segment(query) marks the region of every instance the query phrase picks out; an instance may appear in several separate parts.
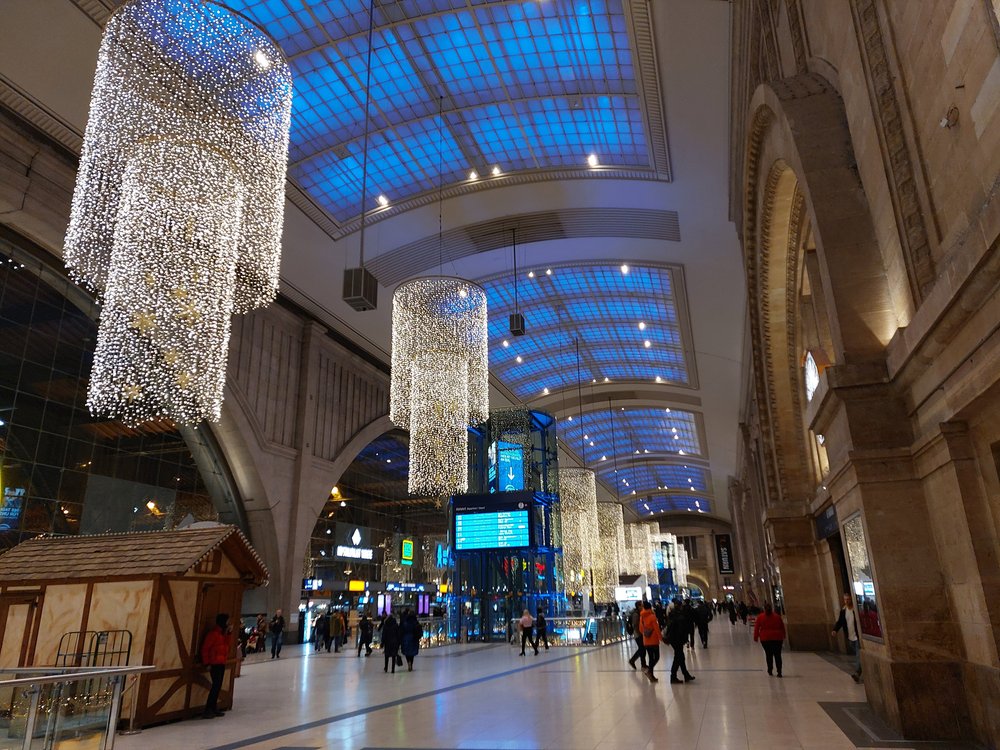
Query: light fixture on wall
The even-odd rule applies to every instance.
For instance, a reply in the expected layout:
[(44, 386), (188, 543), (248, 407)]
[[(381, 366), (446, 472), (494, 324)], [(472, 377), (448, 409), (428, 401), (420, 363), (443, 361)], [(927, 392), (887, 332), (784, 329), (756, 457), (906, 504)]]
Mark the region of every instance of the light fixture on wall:
[(232, 315), (269, 304), (277, 290), (292, 91), (291, 73), (279, 48), (256, 25), (215, 3), (196, 0), (135, 0), (121, 7), (109, 20), (103, 36), (65, 246), (65, 261), (72, 277), (99, 295), (102, 307), (87, 404), (94, 414), (117, 417), (131, 426), (158, 417), (189, 425), (220, 418)]

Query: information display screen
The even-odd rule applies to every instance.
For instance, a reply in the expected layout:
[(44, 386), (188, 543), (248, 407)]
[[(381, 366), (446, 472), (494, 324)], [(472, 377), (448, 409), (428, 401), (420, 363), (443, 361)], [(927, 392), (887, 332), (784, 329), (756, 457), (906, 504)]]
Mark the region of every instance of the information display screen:
[(510, 492), (524, 490), (525, 485), (524, 466), (524, 455), (522, 447), (518, 444), (502, 441), (498, 441), (491, 444), (488, 454), (489, 461), (488, 472), (489, 491), (493, 493), (498, 492)]
[(474, 500), (472, 496), (468, 496), (455, 504), (455, 551), (463, 551), (489, 549), (503, 549), (527, 547), (531, 545), (530, 519), (531, 509), (530, 497), (525, 497), (524, 501), (498, 503), (485, 499), (489, 496), (479, 496), (483, 500)]

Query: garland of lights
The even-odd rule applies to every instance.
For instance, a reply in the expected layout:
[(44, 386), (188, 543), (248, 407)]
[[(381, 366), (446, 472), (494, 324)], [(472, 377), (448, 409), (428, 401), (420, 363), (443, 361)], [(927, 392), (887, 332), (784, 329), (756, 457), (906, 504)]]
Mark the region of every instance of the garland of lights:
[(650, 584), (654, 584), (658, 582), (658, 571), (656, 562), (660, 548), (660, 544), (661, 534), (658, 522), (652, 521), (644, 523), (648, 530), (649, 540), (647, 558), (648, 571), (647, 578)]
[(509, 407), (494, 410), (490, 412), (489, 421), (489, 444), (493, 445), (502, 442), (520, 446), (522, 455), (522, 464), (525, 468), (524, 477), (525, 483), (524, 490), (530, 490), (539, 489), (535, 486), (535, 480), (538, 472), (530, 470), (532, 463), (532, 423), (530, 410), (519, 407)]
[(410, 431), (410, 470), (408, 480), (409, 493), (416, 495), (454, 495), (468, 490), (467, 428), (487, 420), (488, 414), (487, 299), (483, 288), (471, 282), (451, 277), (428, 277), (409, 281), (399, 286), (394, 294), (392, 320), (392, 365), (390, 399), (390, 418), (397, 426)]
[(566, 592), (572, 596), (589, 586), (594, 563), (594, 555), (598, 547), (596, 479), (593, 470), (583, 468), (569, 467), (560, 470), (559, 477), (560, 510), (562, 533), (562, 550), (563, 582)]
[(649, 534), (649, 528), (643, 523), (629, 523), (624, 528), (626, 559), (626, 568), (624, 572), (638, 576), (647, 575), (651, 564), (651, 544)]
[(610, 602), (614, 600), (616, 586), (618, 586), (624, 560), (625, 546), (623, 508), (617, 503), (598, 503), (597, 508), (597, 521), (599, 542), (594, 562), (594, 600), (601, 602)]
[(132, 425), (162, 416), (187, 425), (220, 418), (231, 316), (270, 303), (277, 291), (292, 92), (291, 73), (279, 48), (262, 31), (237, 14), (206, 0), (132, 0), (111, 16), (103, 36), (65, 246), (65, 261), (72, 277), (101, 297), (102, 311), (87, 403), (93, 413), (115, 416)]

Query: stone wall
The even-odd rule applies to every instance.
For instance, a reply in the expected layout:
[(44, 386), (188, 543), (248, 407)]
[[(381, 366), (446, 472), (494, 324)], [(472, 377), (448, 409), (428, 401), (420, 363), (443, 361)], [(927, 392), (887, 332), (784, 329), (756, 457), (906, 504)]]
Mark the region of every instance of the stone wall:
[[(731, 488), (738, 551), (744, 564), (763, 571), (784, 589), (790, 641), (794, 647), (836, 648), (829, 634), (843, 580), (835, 545), (817, 538), (815, 519), (832, 509), (840, 523), (861, 514), (882, 625), (882, 638), (865, 638), (863, 654), (867, 695), (880, 714), (912, 739), (976, 739), (995, 749), (1000, 729), (1000, 482), (1000, 369), (1000, 240), (1000, 39), (994, 5), (988, 0), (925, 3), (888, 0), (738, 0), (733, 4), (731, 209), (742, 239), (750, 304), (750, 369), (744, 404), (741, 469)], [(807, 351), (818, 361), (822, 375), (811, 401), (806, 395), (803, 366)]]

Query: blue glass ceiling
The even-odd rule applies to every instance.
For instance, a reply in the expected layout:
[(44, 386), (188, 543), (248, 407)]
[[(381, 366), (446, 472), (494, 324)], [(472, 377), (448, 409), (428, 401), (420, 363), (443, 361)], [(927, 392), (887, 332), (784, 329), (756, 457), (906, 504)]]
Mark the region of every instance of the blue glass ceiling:
[(561, 388), (577, 388), (576, 339), (580, 341), (580, 373), (583, 384), (626, 381), (688, 385), (689, 379), (671, 269), (655, 267), (631, 267), (626, 274), (616, 265), (598, 264), (526, 269), (518, 281), (519, 309), (526, 317), (527, 333), (524, 337), (510, 337), (507, 317), (514, 312), (514, 286), (510, 273), (481, 282), (488, 293), (489, 319), (490, 370), (522, 400), (529, 401)]
[[(468, 180), (472, 169), (489, 181), (496, 166), (504, 173), (565, 167), (585, 169), (588, 155), (595, 154), (601, 166), (650, 169), (650, 155), (621, 0), (380, 0), (376, 6), (371, 81), (371, 131), (366, 209), (375, 208), (380, 193), (397, 202), (436, 188), (441, 164), (446, 185)], [(295, 78), (289, 176), (339, 223), (359, 214), (369, 0), (223, 0), (226, 5), (247, 15), (274, 37), (288, 57)], [(443, 105), (443, 134), (438, 108)]]
[(633, 502), (631, 506), (638, 516), (648, 516), (668, 512), (686, 511), (694, 513), (711, 513), (711, 508), (709, 500), (695, 496), (679, 495), (672, 495), (657, 496)]
[(559, 436), (564, 444), (579, 455), (584, 456), (588, 465), (603, 472), (607, 466), (613, 467), (616, 455), (619, 471), (632, 460), (652, 454), (668, 454), (700, 456), (703, 452), (694, 413), (678, 410), (646, 407), (641, 408), (618, 408), (610, 412), (606, 410), (584, 413), (581, 420), (578, 414), (572, 420), (562, 419), (559, 423)]
[(610, 460), (597, 465), (597, 476), (616, 492), (622, 498), (633, 495), (640, 497), (667, 490), (692, 492), (693, 496), (708, 493), (708, 474), (703, 468), (691, 466), (657, 463), (632, 463), (618, 466), (617, 472)]

